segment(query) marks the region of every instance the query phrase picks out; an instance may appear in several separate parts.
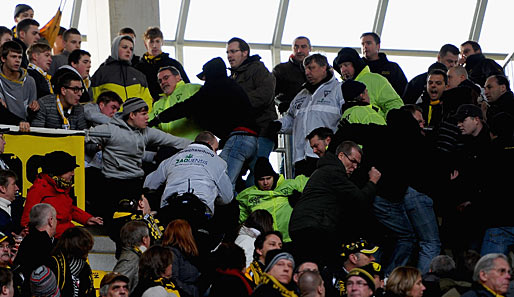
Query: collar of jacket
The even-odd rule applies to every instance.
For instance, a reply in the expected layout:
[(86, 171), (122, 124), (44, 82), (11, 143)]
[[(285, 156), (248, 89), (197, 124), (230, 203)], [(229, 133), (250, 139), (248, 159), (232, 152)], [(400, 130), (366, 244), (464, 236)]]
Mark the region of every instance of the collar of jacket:
[(183, 80), (180, 80), (180, 81), (176, 83), (175, 89), (173, 91), (170, 95), (164, 94), (166, 93), (162, 93), (161, 92), (160, 97), (165, 98), (169, 98), (171, 96), (178, 90), (186, 84)]
[(385, 53), (378, 52), (378, 59), (376, 60), (369, 60), (364, 57), (362, 58), (368, 66), (369, 65), (383, 65), (389, 62)]
[(156, 56), (151, 56), (147, 51), (143, 56), (143, 58), (147, 63), (152, 64), (156, 63), (161, 60), (162, 60), (164, 52), (160, 52), (162, 53)]
[(251, 64), (255, 62), (257, 62), (261, 60), (261, 57), (258, 55), (253, 55), (244, 60), (243, 62), (239, 67), (235, 68), (229, 68), (231, 72), (242, 72), (246, 70), (249, 66)]
[(66, 189), (59, 188), (56, 183), (48, 174), (44, 173), (40, 173), (39, 178), (43, 179), (44, 180), (49, 184), (51, 185), (53, 189), (57, 192), (64, 193), (69, 193), (70, 191), (73, 187), (73, 185), (70, 187)]
[(289, 62), (294, 65), (303, 69), (304, 69), (303, 62), (304, 61), (300, 62), (299, 62), (294, 59), (294, 54), (291, 54), (289, 58)]
[(333, 74), (328, 68), (327, 71), (327, 76), (323, 79), (317, 84), (313, 85), (308, 82), (304, 83), (304, 88), (305, 88), (312, 94), (323, 84), (331, 80), (333, 76)]

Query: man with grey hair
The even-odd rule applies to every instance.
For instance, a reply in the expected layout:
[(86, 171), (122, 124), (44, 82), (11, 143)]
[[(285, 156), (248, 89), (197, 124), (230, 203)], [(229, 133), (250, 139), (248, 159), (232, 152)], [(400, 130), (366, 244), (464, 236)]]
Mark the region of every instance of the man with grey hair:
[(321, 276), (319, 272), (311, 271), (305, 271), (300, 275), (298, 282), (298, 287), (300, 292), (299, 296), (304, 297), (325, 297), (325, 289), (323, 281)]
[(493, 253), (482, 256), (475, 266), (473, 276), (474, 283), (472, 286), (471, 290), (462, 295), (462, 297), (476, 297), (480, 296), (489, 297), (493, 297), (506, 294), (508, 290), (511, 277), (511, 269), (507, 258), (504, 254)]
[(51, 252), (54, 246), (53, 241), (53, 237), (56, 233), (57, 221), (55, 208), (51, 205), (46, 203), (39, 203), (32, 207), (29, 214), (29, 233), (23, 240), (20, 245), (14, 263), (13, 267), (19, 267), (18, 270), (21, 271), (26, 281), (23, 285), (22, 290), (29, 289), (30, 277), (33, 270), (42, 265), (45, 265), (50, 259)]
[(319, 157), (314, 153), (306, 136), (314, 129), (320, 127), (327, 127), (335, 131), (337, 124), (342, 116), (341, 111), (341, 107), (344, 101), (339, 82), (332, 73), (331, 68), (326, 57), (316, 53), (305, 58), (303, 62), (307, 82), (302, 90), (296, 95), (287, 111), (281, 119), (272, 123), (274, 130), (293, 135), (293, 157), (295, 176), (302, 174), (310, 176), (315, 169)]
[(120, 232), (120, 237), (123, 245), (120, 257), (113, 270), (113, 272), (117, 272), (126, 276), (129, 280), (128, 284), (131, 291), (137, 286), (138, 278), (139, 259), (141, 258), (142, 254), (150, 245), (150, 238), (147, 225), (142, 221), (130, 221), (123, 226)]

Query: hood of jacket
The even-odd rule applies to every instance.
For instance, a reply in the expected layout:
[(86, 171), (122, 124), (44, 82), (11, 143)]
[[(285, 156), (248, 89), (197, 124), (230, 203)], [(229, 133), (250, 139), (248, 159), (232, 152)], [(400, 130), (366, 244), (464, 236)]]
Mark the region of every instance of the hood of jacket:
[(26, 78), (28, 75), (28, 73), (26, 69), (22, 68), (19, 69), (20, 77), (16, 80), (12, 80), (7, 77), (3, 72), (2, 67), (0, 67), (0, 76), (2, 80), (3, 83), (10, 82), (17, 84), (23, 84), (24, 83)]
[[(121, 35), (123, 36), (118, 36), (113, 39), (111, 47), (111, 57), (115, 60), (119, 60), (118, 51), (119, 45), (122, 39), (123, 40), (128, 40), (132, 42), (134, 45), (134, 43), (133, 39), (129, 36), (125, 35)], [(133, 51), (130, 58), (127, 62), (129, 65), (134, 54)]]
[(202, 66), (203, 72), (202, 72), (205, 77), (206, 81), (213, 79), (222, 78), (226, 78), (227, 76), (226, 65), (222, 58), (218, 57), (212, 59)]
[(355, 77), (362, 71), (362, 70), (366, 65), (365, 61), (361, 58), (356, 50), (352, 48), (346, 47), (341, 49), (338, 53), (337, 57), (334, 59), (333, 66), (338, 73), (341, 74), (340, 69), (340, 65), (344, 62), (350, 62), (352, 63), (355, 70), (354, 78)]

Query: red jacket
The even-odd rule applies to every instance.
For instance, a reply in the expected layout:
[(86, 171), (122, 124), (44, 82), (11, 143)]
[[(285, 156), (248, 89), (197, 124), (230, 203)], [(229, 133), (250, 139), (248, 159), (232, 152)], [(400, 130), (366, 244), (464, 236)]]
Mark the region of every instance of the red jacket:
[(49, 175), (41, 173), (28, 191), (21, 221), (21, 226), (27, 226), (29, 222), (29, 214), (31, 209), (35, 204), (42, 203), (47, 203), (51, 205), (56, 209), (57, 217), (57, 228), (55, 237), (59, 238), (63, 232), (69, 228), (74, 227), (72, 220), (84, 225), (92, 215), (78, 208), (77, 206), (73, 205), (73, 200), (69, 194), (71, 188), (65, 189), (61, 189), (57, 187), (55, 182)]

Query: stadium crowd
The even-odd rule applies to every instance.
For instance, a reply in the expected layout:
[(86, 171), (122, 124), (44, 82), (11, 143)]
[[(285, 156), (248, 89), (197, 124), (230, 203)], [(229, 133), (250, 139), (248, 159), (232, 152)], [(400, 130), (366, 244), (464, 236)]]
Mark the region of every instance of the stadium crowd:
[[(135, 31), (124, 27), (112, 41), (111, 53), (91, 76), (91, 53), (81, 49), (81, 34), (76, 28), (62, 29), (53, 45), (40, 35), (41, 26), (32, 7), (19, 3), (14, 9), (15, 28), (0, 27), (0, 124), (20, 126), (18, 134), (28, 133), (34, 127), (87, 131), (84, 144), (85, 162), (80, 162), (63, 147), (39, 158), (37, 172), (25, 198), (20, 196), (21, 177), (16, 174), (10, 158), (0, 155), (0, 296), (193, 296), (337, 296), (360, 297), (512, 296), (510, 253), (514, 244), (513, 203), (510, 199), (513, 162), (514, 95), (501, 66), (485, 56), (475, 40), (443, 45), (432, 66), (408, 82), (400, 66), (380, 51), (380, 36), (370, 31), (361, 35), (362, 53), (344, 46), (333, 61), (313, 51), (308, 37), (300, 36), (293, 41), (291, 57), (270, 71), (242, 38), (234, 37), (226, 42), (227, 66), (221, 57), (207, 57), (199, 77), (204, 84), (190, 83), (185, 66), (162, 51), (164, 35), (158, 27), (147, 28), (142, 37), (147, 51), (141, 57), (134, 54)], [(109, 235), (116, 244), (116, 264), (96, 289), (87, 257), (94, 245), (93, 228)], [(286, 178), (270, 164), (269, 155), (277, 147), (279, 133), (291, 135), (294, 177)], [(77, 167), (85, 167), (85, 209), (77, 208), (73, 177)], [(0, 131), (0, 154), (10, 145), (3, 138), (9, 129)]]

